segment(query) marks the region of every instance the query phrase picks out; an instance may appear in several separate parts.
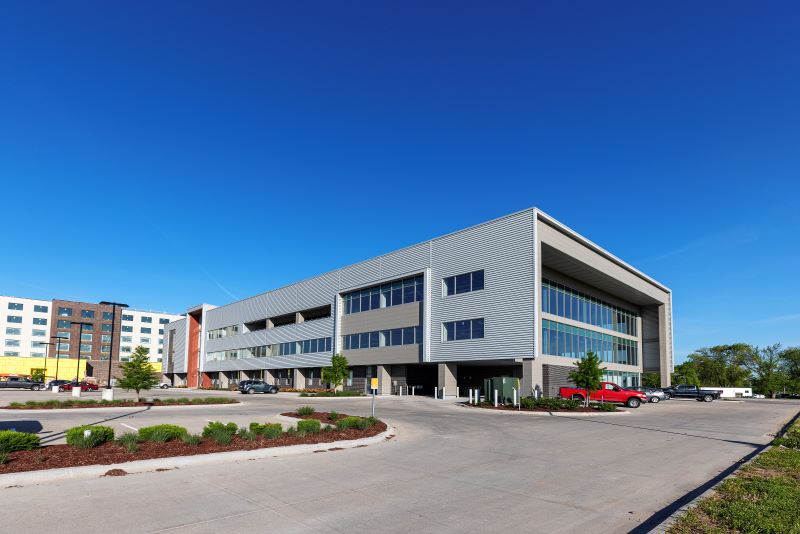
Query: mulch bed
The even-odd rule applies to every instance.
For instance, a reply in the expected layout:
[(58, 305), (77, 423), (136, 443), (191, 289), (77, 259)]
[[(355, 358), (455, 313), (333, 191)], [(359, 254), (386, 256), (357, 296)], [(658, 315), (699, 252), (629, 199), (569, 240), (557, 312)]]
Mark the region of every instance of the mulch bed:
[(301, 419), (314, 419), (319, 420), (323, 424), (329, 424), (335, 426), (336, 422), (348, 416), (344, 414), (338, 413), (338, 416), (335, 420), (330, 418), (330, 412), (316, 412), (310, 415), (301, 416), (294, 412), (285, 412), (280, 415)]
[(6, 464), (0, 464), (0, 474), (58, 468), (97, 465), (103, 465), (140, 460), (246, 450), (304, 444), (330, 443), (335, 441), (350, 440), (374, 436), (388, 429), (385, 423), (379, 422), (367, 430), (351, 429), (299, 436), (289, 436), (284, 433), (281, 437), (269, 440), (262, 437), (250, 441), (235, 435), (229, 445), (219, 445), (211, 438), (204, 438), (198, 446), (191, 446), (178, 439), (164, 443), (148, 442), (139, 443), (137, 452), (129, 454), (120, 443), (108, 442), (92, 449), (81, 449), (67, 445), (50, 445), (36, 450), (11, 452)]
[(476, 406), (464, 403), (465, 406), (479, 408), (495, 410), (532, 412), (541, 412), (550, 413), (554, 412), (561, 413), (574, 413), (578, 412), (587, 413), (618, 413), (626, 411), (619, 409), (613, 412), (606, 412), (593, 408), (579, 407), (573, 410), (555, 410), (543, 408), (538, 408), (530, 409), (522, 408), (521, 410), (516, 407), (505, 405), (499, 405), (496, 407), (493, 405), (480, 405)]
[(100, 403), (102, 402), (73, 405), (47, 406), (28, 406), (24, 405), (18, 406), (4, 406), (0, 408), (11, 410), (41, 410), (64, 409), (80, 409), (130, 407), (165, 406), (219, 405), (240, 403), (239, 401), (231, 399), (230, 402), (216, 402), (206, 403), (202, 402), (182, 403), (173, 403), (157, 401), (126, 402)]

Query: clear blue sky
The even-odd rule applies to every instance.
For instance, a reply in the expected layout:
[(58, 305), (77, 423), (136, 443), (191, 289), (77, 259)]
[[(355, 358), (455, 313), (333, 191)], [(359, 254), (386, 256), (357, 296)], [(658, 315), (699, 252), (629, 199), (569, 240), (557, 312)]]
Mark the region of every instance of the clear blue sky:
[(221, 304), (523, 208), (536, 205), (674, 289), (675, 345), (679, 361), (695, 347), (732, 342), (800, 344), (800, 70), (800, 8), (791, 2), (377, 2), (30, 2), (5, 2), (0, 9), (0, 202), (4, 224), (0, 263), (0, 294), (34, 297), (125, 301), (135, 307), (179, 312), (200, 301)]

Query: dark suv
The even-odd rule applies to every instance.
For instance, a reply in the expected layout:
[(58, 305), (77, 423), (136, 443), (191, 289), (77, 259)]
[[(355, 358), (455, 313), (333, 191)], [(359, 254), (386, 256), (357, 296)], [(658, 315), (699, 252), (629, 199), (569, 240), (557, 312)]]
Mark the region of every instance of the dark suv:
[(244, 380), (239, 383), (239, 392), (245, 394), (266, 393), (277, 394), (279, 390), (277, 385), (268, 384), (262, 380)]

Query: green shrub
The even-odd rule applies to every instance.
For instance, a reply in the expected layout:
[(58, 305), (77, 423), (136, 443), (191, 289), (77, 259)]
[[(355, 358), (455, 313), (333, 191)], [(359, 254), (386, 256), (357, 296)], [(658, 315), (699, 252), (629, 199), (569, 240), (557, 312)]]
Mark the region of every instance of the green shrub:
[(0, 465), (7, 463), (8, 459), (8, 453), (4, 451), (0, 451)]
[(322, 432), (326, 433), (331, 432), (335, 430), (335, 427), (331, 425), (327, 424), (326, 425), (322, 427)]
[(296, 414), (299, 416), (307, 416), (311, 415), (315, 413), (315, 409), (313, 407), (309, 406), (302, 406), (296, 410)]
[(339, 430), (344, 430), (353, 428), (357, 429), (362, 428), (366, 428), (365, 423), (361, 422), (364, 421), (361, 417), (353, 416), (348, 416), (338, 420), (336, 423), (336, 428)]
[(782, 445), (787, 448), (800, 449), (800, 428), (795, 427), (786, 432), (782, 439)]
[(255, 440), (259, 435), (255, 432), (246, 428), (240, 428), (237, 433), (240, 437), (246, 440), (251, 441)]
[(232, 433), (227, 430), (229, 429), (221, 428), (217, 428), (209, 432), (208, 436), (215, 441), (218, 445), (226, 445), (231, 443), (235, 431)]
[(334, 422), (340, 418), (340, 414), (339, 413), (335, 411), (331, 411), (330, 413), (329, 411), (329, 419)]
[(140, 428), (138, 432), (139, 438), (143, 441), (165, 442), (180, 438), (182, 436), (189, 432), (183, 427), (170, 424), (161, 424)]
[(80, 448), (93, 448), (114, 439), (114, 431), (111, 427), (96, 425), (84, 425), (71, 428), (66, 431), (66, 441), (68, 445), (74, 446)]
[(521, 407), (525, 409), (541, 409), (554, 411), (563, 410), (575, 410), (582, 405), (580, 401), (570, 399), (552, 398), (543, 398), (523, 397), (520, 401)]
[(129, 453), (133, 453), (137, 451), (138, 447), (139, 435), (135, 432), (128, 432), (119, 437), (117, 440)]
[(321, 421), (314, 419), (308, 419), (306, 420), (302, 420), (297, 423), (298, 432), (313, 433), (319, 433), (321, 429)]
[(188, 445), (193, 446), (197, 446), (201, 443), (202, 439), (201, 435), (195, 434), (187, 434), (180, 437), (181, 440)]
[(203, 429), (202, 434), (203, 437), (210, 437), (213, 433), (222, 432), (229, 434), (231, 436), (235, 434), (238, 430), (238, 425), (232, 422), (225, 424), (218, 421), (209, 422)]
[(0, 433), (0, 452), (10, 453), (16, 451), (37, 449), (40, 445), (40, 439), (37, 435), (28, 433), (10, 430), (2, 430)]
[(268, 439), (278, 439), (283, 433), (282, 425), (279, 423), (270, 423), (262, 424), (254, 422), (249, 425), (249, 430)]
[(299, 397), (309, 397), (310, 395), (310, 394), (305, 392), (301, 392), (299, 395)]

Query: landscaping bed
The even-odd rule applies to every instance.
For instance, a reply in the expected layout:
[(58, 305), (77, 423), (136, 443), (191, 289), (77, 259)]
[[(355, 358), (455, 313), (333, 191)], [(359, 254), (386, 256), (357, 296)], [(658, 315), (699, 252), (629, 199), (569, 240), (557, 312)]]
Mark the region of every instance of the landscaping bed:
[(796, 423), (784, 436), (775, 440), (775, 445), (742, 468), (716, 488), (711, 496), (702, 499), (675, 522), (668, 530), (669, 534), (734, 532), (749, 533), (773, 532), (778, 533), (800, 532), (800, 423)]
[(353, 391), (345, 390), (341, 391), (325, 390), (321, 390), (319, 391), (314, 391), (310, 392), (306, 391), (302, 391), (299, 396), (302, 397), (358, 397), (365, 396), (364, 392), (358, 391)]
[[(0, 436), (0, 443), (5, 443), (7, 447), (26, 447), (32, 450), (17, 450), (0, 454), (0, 474), (92, 465), (106, 465), (139, 460), (162, 458), (308, 444), (318, 444), (371, 437), (386, 431), (386, 423), (342, 414), (337, 420), (350, 419), (364, 421), (363, 428), (352, 426), (345, 428), (316, 425), (282, 430), (280, 424), (251, 423), (250, 427), (240, 429), (233, 423), (224, 424), (216, 422), (209, 423), (200, 435), (190, 435), (184, 428), (173, 425), (159, 425), (141, 428), (138, 433), (126, 433), (114, 441), (113, 428), (98, 426), (77, 427), (67, 431), (68, 444), (38, 447), (38, 436), (16, 432), (13, 440)], [(329, 414), (325, 414), (325, 419), (329, 420)], [(88, 428), (90, 435), (85, 434)]]
[(521, 407), (504, 404), (499, 404), (495, 407), (493, 403), (484, 401), (476, 405), (465, 403), (466, 406), (471, 406), (488, 409), (512, 411), (541, 412), (603, 413), (604, 412), (616, 412), (621, 411), (616, 404), (610, 403), (590, 403), (589, 407), (585, 407), (582, 401), (569, 399), (551, 398), (543, 398), (523, 397), (520, 402)]
[(14, 402), (3, 408), (17, 410), (75, 409), (88, 408), (156, 406), (196, 405), (227, 404), (239, 403), (239, 401), (231, 398), (217, 397), (193, 398), (189, 397), (154, 399), (149, 401), (119, 400), (110, 401), (106, 400), (85, 399), (36, 401)]

